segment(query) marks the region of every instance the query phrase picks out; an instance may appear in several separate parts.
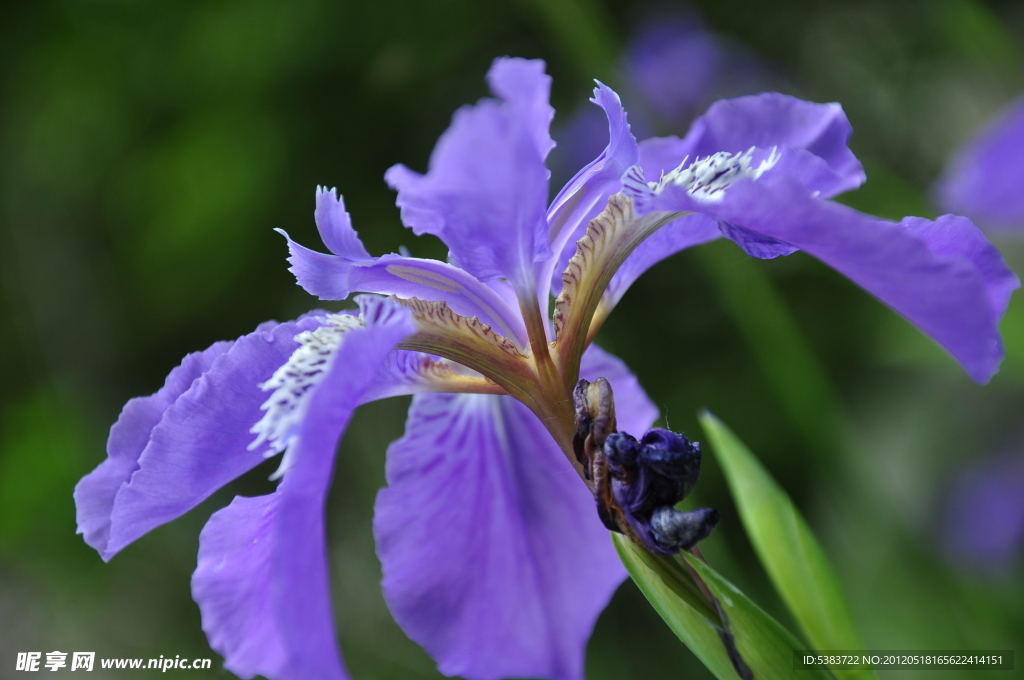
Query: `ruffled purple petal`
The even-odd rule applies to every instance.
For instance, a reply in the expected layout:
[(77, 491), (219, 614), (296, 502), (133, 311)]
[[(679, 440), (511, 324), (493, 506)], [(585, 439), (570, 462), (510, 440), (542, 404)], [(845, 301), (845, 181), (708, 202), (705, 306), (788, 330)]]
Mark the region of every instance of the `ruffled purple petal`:
[(328, 578), (324, 508), (338, 442), (353, 412), (372, 384), (385, 357), (398, 342), (415, 331), (407, 310), (392, 302), (378, 298), (360, 300), (366, 328), (349, 331), (324, 379), (316, 388), (295, 442), (292, 463), (275, 493), (257, 499), (240, 498), (211, 519), (201, 537), (199, 564), (193, 578), (193, 594), (202, 611), (204, 628), (213, 647), (225, 656), (225, 666), (238, 673), (264, 675), (275, 680), (342, 680), (346, 678), (335, 636)]
[(552, 202), (547, 212), (552, 250), (558, 256), (540, 275), (542, 281), (550, 277), (552, 293), (557, 295), (561, 288), (561, 274), (575, 251), (575, 241), (581, 237), (588, 222), (603, 210), (609, 196), (621, 190), (623, 174), (638, 161), (638, 149), (619, 97), (614, 91), (599, 82), (591, 101), (603, 109), (608, 119), (609, 141), (604, 151), (594, 160), (578, 172)]
[(258, 386), (285, 362), (296, 347), (293, 336), (320, 325), (312, 316), (294, 322), (262, 324), (256, 331), (230, 343), (217, 343), (205, 352), (191, 355), (170, 374), (164, 387), (153, 396), (129, 401), (110, 434), (107, 460), (78, 483), (75, 493), (80, 531), (105, 560), (150, 530), (187, 512), (223, 485), (265, 460), (260, 452), (246, 449), (253, 437), (249, 430), (261, 417), (266, 394)]
[(585, 645), (597, 617), (624, 575), (585, 486), (535, 416), (512, 398), (481, 395), (421, 395), (414, 398), (405, 435), (388, 449), (387, 488), (379, 493), (375, 511), (375, 534), (384, 572), (383, 589), (391, 611), (403, 629), (438, 661), (441, 673), (477, 680), (529, 677), (575, 680), (582, 677)]
[(337, 195), (335, 189), (328, 190), (318, 186), (316, 192), (316, 205), (314, 217), (322, 241), (334, 255), (324, 254), (310, 250), (293, 242), (284, 230), (276, 229), (287, 239), (290, 252), (291, 271), (296, 277), (299, 284), (309, 292), (324, 300), (345, 300), (353, 290), (349, 272), (355, 264), (372, 260), (352, 226), (350, 217), (345, 209), (343, 197)]
[(540, 148), (547, 133), (537, 100), (550, 84), (539, 67), (514, 59), (497, 61), (492, 69), (492, 83), (513, 98), (509, 100), (485, 100), (457, 111), (448, 130), (440, 138), (431, 157), (427, 175), (421, 175), (399, 164), (386, 172), (387, 183), (399, 192), (397, 200), (404, 224), (418, 234), (435, 234), (449, 246), (451, 262), (483, 281), (506, 277), (522, 292), (534, 288), (534, 263), (548, 258), (551, 254), (544, 212), (547, 196), (548, 174)]
[(1008, 230), (1024, 230), (1024, 97), (1015, 102), (983, 131), (966, 145), (953, 159), (946, 174), (937, 185), (938, 199), (943, 209), (968, 216), (986, 227)]
[(721, 202), (698, 201), (681, 187), (671, 185), (650, 201), (650, 209), (701, 211), (751, 232), (802, 249), (839, 271), (910, 320), (950, 352), (977, 382), (986, 382), (996, 371), (1004, 353), (998, 327), (1012, 291), (1019, 287), (1019, 280), (1006, 266), (998, 252), (968, 219), (947, 215), (933, 222), (913, 216), (895, 223), (862, 214), (839, 204), (815, 198), (796, 180), (770, 171), (757, 181), (741, 180), (729, 188)]
[(116, 423), (112, 426), (107, 444), (108, 458), (77, 484), (74, 495), (76, 501), (78, 532), (83, 534), (85, 542), (102, 552), (109, 539), (110, 518), (117, 492), (138, 467), (138, 461), (153, 429), (160, 421), (165, 410), (191, 386), (193, 382), (209, 370), (216, 359), (230, 349), (234, 342), (224, 341), (216, 343), (204, 351), (190, 354), (167, 376), (164, 386), (155, 394), (130, 400), (123, 409)]
[(653, 180), (677, 167), (688, 157), (690, 162), (721, 152), (738, 153), (754, 147), (767, 150), (777, 147), (782, 157), (772, 172), (796, 177), (811, 191), (826, 198), (857, 187), (865, 180), (863, 167), (846, 145), (853, 129), (839, 104), (816, 104), (778, 93), (761, 94), (718, 101), (694, 122), (685, 138), (670, 137), (649, 139), (640, 144), (640, 164), (648, 178)]
[(446, 302), (458, 314), (476, 318), (493, 326), (497, 332), (523, 345), (526, 341), (525, 328), (517, 311), (518, 305), (510, 307), (487, 286), (457, 267), (438, 261), (394, 255), (373, 258), (366, 251), (353, 228), (342, 198), (333, 191), (317, 187), (315, 219), (321, 236), (333, 255), (321, 253), (308, 249), (292, 241), (283, 230), (278, 230), (288, 240), (290, 269), (303, 289), (324, 300), (344, 300), (353, 292), (374, 293)]
[(314, 217), (321, 238), (330, 251), (336, 255), (351, 261), (357, 261), (371, 259), (353, 227), (348, 213), (345, 209), (343, 197), (336, 195), (336, 190), (318, 186), (316, 192), (316, 205)]
[[(442, 673), (480, 680), (514, 677), (532, 677), (576, 680), (582, 677), (585, 646), (597, 617), (624, 576), (587, 489), (537, 418), (525, 406), (506, 396), (430, 394), (415, 396), (404, 436), (388, 448), (387, 487), (379, 493), (375, 509), (374, 529), (384, 573), (383, 588), (391, 611), (404, 630), (437, 660)], [(622, 362), (594, 347), (584, 357), (584, 373), (605, 375), (615, 385), (621, 426), (645, 430), (658, 413)]]
[(275, 590), (272, 573), (273, 553), (275, 549), (274, 532), (279, 502), (279, 493), (254, 498), (236, 497), (229, 506), (213, 514), (201, 533), (197, 568), (192, 578), (192, 592), (203, 613), (203, 628), (212, 647), (225, 657), (225, 667), (240, 678), (251, 678), (259, 674), (278, 680), (296, 677), (290, 673), (278, 620), (274, 615)]
[(351, 261), (342, 257), (315, 252), (295, 243), (288, 237), (290, 270), (304, 289), (324, 300), (342, 300), (354, 291), (446, 302), (451, 309), (460, 315), (477, 318), (493, 327), (496, 332), (524, 346), (526, 342), (526, 332), (520, 315), (490, 288), (463, 270), (449, 264), (433, 260), (391, 255), (360, 261)]
[(1014, 290), (1019, 287), (1019, 280), (1007, 267), (999, 251), (989, 242), (981, 231), (967, 218), (953, 215), (944, 215), (933, 221), (917, 217), (907, 217), (899, 223), (926, 242), (929, 250), (935, 257), (953, 260), (967, 260), (983, 281), (993, 311), (999, 319), (1008, 307), (1010, 297)]
[(493, 63), (487, 75), (487, 81), (492, 92), (510, 105), (515, 111), (515, 116), (533, 137), (537, 152), (544, 160), (555, 144), (549, 133), (550, 126), (555, 113), (549, 102), (550, 97), (551, 77), (545, 73), (545, 65), (543, 61), (506, 58), (498, 58)]

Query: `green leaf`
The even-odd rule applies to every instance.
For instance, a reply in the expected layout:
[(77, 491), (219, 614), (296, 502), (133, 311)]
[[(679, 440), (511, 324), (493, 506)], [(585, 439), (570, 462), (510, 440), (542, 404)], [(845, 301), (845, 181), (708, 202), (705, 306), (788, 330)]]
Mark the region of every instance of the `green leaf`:
[[(613, 534), (613, 541), (621, 559), (633, 579), (648, 600), (673, 631), (719, 680), (735, 680), (738, 676), (719, 635), (721, 619), (704, 598), (681, 559), (655, 555), (636, 545), (623, 535)], [(718, 600), (741, 655), (758, 680), (832, 678), (826, 669), (820, 668), (798, 671), (793, 669), (794, 650), (802, 649), (802, 644), (779, 624), (710, 567), (687, 554), (687, 561)]]
[[(788, 496), (738, 438), (716, 417), (705, 411), (700, 418), (713, 450), (723, 469), (742, 521), (760, 559), (778, 592), (814, 648), (821, 650), (863, 650), (862, 643), (851, 616), (838, 580), (825, 554), (808, 526)], [(851, 670), (835, 670), (837, 677), (863, 679), (876, 677), (871, 671)]]

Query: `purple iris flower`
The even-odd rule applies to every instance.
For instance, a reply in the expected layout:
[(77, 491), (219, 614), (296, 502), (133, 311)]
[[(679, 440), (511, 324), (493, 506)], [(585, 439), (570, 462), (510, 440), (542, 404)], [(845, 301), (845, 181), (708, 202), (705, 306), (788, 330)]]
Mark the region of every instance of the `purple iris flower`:
[[(719, 84), (727, 54), (720, 43), (694, 14), (671, 14), (657, 16), (655, 20), (645, 23), (631, 39), (624, 56), (623, 71), (642, 101), (664, 121), (677, 121), (684, 118), (688, 119), (700, 111), (695, 107), (708, 102), (708, 94)], [(679, 77), (679, 73), (685, 73), (687, 77)]]
[(966, 145), (953, 157), (945, 174), (936, 185), (937, 199), (942, 208), (969, 216), (980, 224), (993, 230), (1012, 231), (1024, 231), (1024, 98), (1019, 98)]
[(718, 103), (696, 121), (687, 137), (635, 141), (616, 93), (599, 83), (593, 100), (608, 116), (609, 143), (548, 205), (549, 81), (543, 62), (504, 58), (495, 62), (487, 77), (495, 97), (460, 109), (433, 152), (426, 175), (396, 165), (386, 174), (408, 228), (440, 237), (450, 249), (449, 262), (367, 253), (335, 192), (317, 189), (315, 220), (329, 255), (289, 242), (291, 269), (307, 292), (335, 301), (360, 291), (358, 311), (314, 312), (293, 322), (266, 322), (250, 334), (187, 356), (155, 394), (129, 401), (110, 433), (107, 459), (76, 488), (79, 530), (105, 560), (151, 529), (193, 508), (220, 487), (277, 453), (283, 453), (275, 492), (256, 498), (239, 497), (212, 516), (203, 531), (192, 587), (210, 643), (237, 676), (329, 680), (347, 677), (335, 639), (328, 585), (324, 508), (336, 448), (353, 410), (363, 402), (413, 393), (405, 434), (387, 449), (386, 486), (377, 497), (374, 526), (385, 597), (398, 624), (436, 659), (442, 672), (477, 680), (517, 677), (581, 679), (586, 643), (597, 617), (625, 575), (604, 527), (608, 526), (658, 550), (673, 551), (699, 540), (716, 518), (668, 511), (694, 482), (700, 449), (674, 433), (649, 429), (658, 412), (624, 363), (590, 343), (598, 328), (632, 282), (652, 264), (687, 247), (725, 236), (758, 258), (804, 250), (836, 268), (932, 335), (980, 382), (992, 376), (1002, 355), (997, 325), (1017, 280), (969, 220), (955, 217), (894, 223), (866, 216), (825, 199), (864, 181), (862, 167), (845, 145), (851, 129), (841, 109), (771, 93)]
[(993, 572), (1005, 571), (1020, 555), (1024, 540), (1024, 457), (1018, 444), (1015, 449), (960, 472), (955, 480), (945, 507), (942, 539), (946, 554), (951, 561), (964, 567)]

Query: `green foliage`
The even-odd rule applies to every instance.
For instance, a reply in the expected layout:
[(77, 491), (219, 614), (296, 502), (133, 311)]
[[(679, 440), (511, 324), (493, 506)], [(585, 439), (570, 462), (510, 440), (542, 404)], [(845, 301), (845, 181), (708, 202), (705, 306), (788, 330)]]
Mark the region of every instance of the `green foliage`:
[(212, 112), (192, 120), (151, 149), (125, 164), (108, 201), (118, 222), (137, 226), (116, 242), (126, 262), (132, 263), (133, 275), (147, 291), (150, 303), (167, 315), (178, 318), (199, 312), (222, 301), (224, 291), (251, 263), (256, 245), (269, 235), (262, 220), (279, 174), (281, 154), (280, 133), (271, 123), (243, 109)]
[(62, 534), (74, 531), (71, 491), (79, 476), (88, 468), (82, 463), (88, 459), (87, 451), (83, 450), (84, 428), (79, 415), (53, 390), (39, 390), (5, 413), (0, 424), (0, 545), (0, 551), (7, 552), (33, 544), (37, 546), (62, 538)]
[(946, 0), (937, 13), (942, 32), (957, 54), (979, 67), (992, 70), (1004, 75), (1016, 76), (1020, 60), (1020, 53), (1014, 38), (990, 7), (978, 0)]
[[(746, 447), (722, 422), (709, 413), (704, 413), (701, 420), (714, 452), (723, 469), (746, 531), (774, 585), (813, 647), (820, 650), (861, 650), (863, 646), (849, 611), (838, 580), (811, 530), (791, 500)], [(870, 678), (872, 674), (861, 671), (835, 671), (840, 678)]]
[(756, 678), (763, 680), (806, 678), (829, 678), (827, 671), (820, 669), (796, 671), (793, 667), (793, 651), (802, 647), (790, 633), (708, 565), (691, 555), (685, 555), (686, 562), (711, 592), (721, 608), (725, 621), (712, 609), (680, 557), (670, 558), (652, 554), (619, 534), (613, 534), (613, 542), (630, 575), (652, 605), (673, 631), (719, 680), (732, 680), (738, 676), (720, 634), (726, 627), (735, 639), (736, 648)]

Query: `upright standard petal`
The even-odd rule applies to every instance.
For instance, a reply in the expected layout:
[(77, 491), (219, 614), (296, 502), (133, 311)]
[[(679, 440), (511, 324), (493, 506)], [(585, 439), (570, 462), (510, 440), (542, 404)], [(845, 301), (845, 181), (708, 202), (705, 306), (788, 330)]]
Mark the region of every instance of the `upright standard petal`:
[(677, 168), (686, 158), (690, 162), (722, 152), (739, 153), (754, 148), (766, 150), (777, 148), (781, 156), (776, 171), (797, 177), (811, 191), (825, 198), (857, 187), (865, 181), (863, 167), (846, 145), (853, 129), (839, 104), (819, 104), (776, 93), (764, 93), (718, 101), (693, 123), (685, 138), (668, 137), (645, 140), (640, 146), (640, 164), (650, 179)]
[[(388, 449), (387, 487), (378, 494), (373, 525), (384, 573), (384, 595), (394, 616), (405, 631), (438, 661), (441, 672), (474, 680), (525, 677), (577, 680), (582, 677), (585, 646), (597, 617), (625, 575), (594, 509), (594, 500), (536, 416), (510, 397), (478, 395), (421, 395), (413, 398), (405, 435)], [(621, 422), (642, 431), (658, 413), (621, 362), (599, 350), (592, 350), (585, 366), (613, 380), (622, 396)]]
[(487, 75), (487, 81), (492, 92), (515, 109), (517, 117), (534, 139), (537, 151), (541, 158), (545, 159), (555, 144), (549, 133), (550, 125), (555, 113), (549, 102), (550, 98), (551, 77), (545, 73), (545, 63), (541, 60), (528, 60), (508, 57), (495, 59)]
[(130, 401), (112, 430), (108, 445), (108, 459), (78, 483), (75, 494), (80, 532), (105, 560), (148, 531), (187, 512), (219, 488), (264, 460), (263, 454), (246, 449), (253, 437), (249, 429), (259, 420), (266, 395), (260, 387), (298, 346), (293, 336), (319, 325), (313, 316), (281, 324), (269, 322), (232, 343), (218, 343), (203, 353), (192, 354), (168, 376), (165, 386), (153, 396)]
[(575, 240), (581, 237), (588, 222), (602, 210), (609, 196), (621, 190), (623, 174), (639, 160), (637, 143), (630, 130), (625, 111), (617, 94), (599, 81), (591, 101), (604, 110), (608, 120), (609, 141), (607, 147), (598, 157), (583, 168), (566, 185), (551, 203), (547, 213), (549, 232), (554, 258), (540, 274), (540, 281), (551, 280), (551, 292), (556, 295), (561, 289), (561, 274), (575, 250)]
[[(547, 131), (543, 116), (537, 115), (537, 93), (547, 87), (546, 76), (536, 67), (514, 68), (500, 59), (492, 69), (492, 82), (513, 100), (485, 100), (456, 112), (451, 126), (440, 138), (432, 154), (427, 175), (421, 175), (399, 164), (386, 172), (387, 183), (399, 192), (397, 200), (404, 223), (418, 234), (429, 233), (440, 237), (449, 248), (452, 262), (482, 281), (506, 277), (522, 292), (534, 288), (534, 263), (548, 258), (551, 253), (544, 214), (547, 197), (548, 172), (539, 148)], [(527, 84), (543, 78), (543, 83)]]
[(683, 186), (669, 185), (649, 203), (650, 208), (704, 212), (746, 232), (798, 248), (830, 265), (910, 320), (950, 352), (977, 382), (986, 382), (996, 371), (1004, 353), (998, 327), (1012, 291), (1019, 287), (1019, 279), (1007, 268), (998, 252), (967, 218), (944, 216), (933, 222), (913, 216), (897, 223), (867, 216), (847, 207), (812, 196), (798, 180), (772, 171), (759, 180), (744, 179), (729, 187), (718, 202), (695, 199)]
[(324, 510), (337, 445), (351, 416), (392, 348), (415, 330), (407, 310), (388, 300), (361, 299), (364, 327), (348, 331), (324, 379), (316, 386), (293, 446), (293, 461), (275, 493), (259, 498), (238, 498), (227, 508), (214, 515), (201, 535), (199, 564), (193, 578), (193, 594), (201, 609), (204, 628), (213, 647), (225, 656), (225, 667), (247, 678), (260, 673), (274, 680), (343, 680), (346, 676), (336, 642), (329, 588)]
[(1020, 98), (959, 152), (952, 160), (946, 173), (937, 186), (938, 201), (944, 210), (969, 216), (983, 226), (1003, 230), (1024, 230), (1024, 98)]

